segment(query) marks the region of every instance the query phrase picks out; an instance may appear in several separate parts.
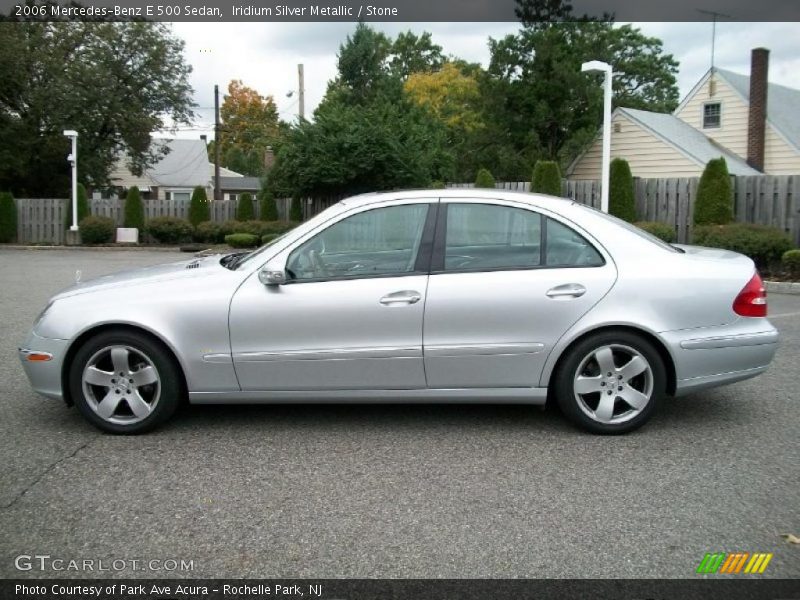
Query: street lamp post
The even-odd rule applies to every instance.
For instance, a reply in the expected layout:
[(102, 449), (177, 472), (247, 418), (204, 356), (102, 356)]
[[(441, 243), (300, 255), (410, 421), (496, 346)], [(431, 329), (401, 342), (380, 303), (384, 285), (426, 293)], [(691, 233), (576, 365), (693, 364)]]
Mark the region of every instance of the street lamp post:
[(601, 210), (607, 213), (609, 205), (609, 197), (611, 130), (611, 116), (612, 82), (613, 72), (610, 64), (600, 61), (590, 61), (582, 64), (581, 72), (596, 71), (605, 73), (604, 82), (604, 107), (603, 122), (602, 155)]
[(77, 141), (78, 133), (73, 130), (64, 130), (63, 135), (71, 139), (71, 152), (66, 159), (71, 163), (72, 175), (72, 224), (69, 231), (78, 231), (77, 187)]

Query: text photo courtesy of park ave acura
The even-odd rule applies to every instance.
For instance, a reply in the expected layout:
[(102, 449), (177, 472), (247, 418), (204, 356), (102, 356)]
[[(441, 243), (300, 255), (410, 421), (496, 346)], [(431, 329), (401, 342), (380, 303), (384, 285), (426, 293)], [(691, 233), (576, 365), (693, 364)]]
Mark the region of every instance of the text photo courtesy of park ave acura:
[(0, 596), (1, 600), (444, 599), (800, 600), (800, 79), (800, 5), (789, 1), (475, 0), (265, 1), (175, 0), (0, 0)]

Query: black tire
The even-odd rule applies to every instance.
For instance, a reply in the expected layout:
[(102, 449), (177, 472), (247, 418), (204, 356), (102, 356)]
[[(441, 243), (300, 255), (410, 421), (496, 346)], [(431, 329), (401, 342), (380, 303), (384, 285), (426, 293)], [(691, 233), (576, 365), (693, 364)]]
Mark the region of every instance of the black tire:
[[(121, 330), (103, 332), (91, 338), (82, 345), (75, 354), (69, 368), (68, 378), (70, 393), (77, 407), (86, 419), (104, 432), (126, 435), (144, 433), (152, 430), (170, 418), (180, 403), (183, 394), (182, 378), (174, 357), (161, 343), (146, 335), (134, 331)], [(118, 406), (115, 413), (109, 416), (111, 420), (101, 417), (94, 405), (98, 403), (99, 396), (108, 389), (108, 394), (117, 393), (116, 387), (97, 387), (87, 384), (90, 396), (98, 396), (91, 400), (84, 389), (83, 373), (90, 361), (95, 361), (98, 356), (108, 364), (111, 359), (103, 359), (104, 351), (112, 347), (124, 347), (132, 358), (127, 359), (128, 365), (140, 361), (139, 366), (131, 367), (137, 369), (142, 366), (153, 366), (157, 383), (143, 385), (137, 389), (132, 379), (119, 379), (121, 386), (128, 385), (125, 381), (131, 381), (131, 389), (144, 399), (149, 392), (156, 401), (147, 405), (151, 407), (146, 417), (137, 417), (125, 402)], [(125, 399), (126, 390), (122, 389), (120, 398)], [(141, 419), (134, 422), (125, 422), (126, 419)], [(131, 377), (136, 377), (137, 373), (132, 371)], [(103, 372), (114, 367), (106, 367)], [(130, 416), (123, 414), (130, 411)]]
[[(592, 433), (611, 435), (628, 433), (644, 425), (652, 416), (665, 393), (667, 377), (663, 360), (653, 344), (641, 336), (629, 331), (611, 330), (591, 335), (569, 348), (559, 365), (553, 379), (555, 399), (564, 415), (577, 426)], [(603, 372), (595, 375), (592, 369), (599, 371), (599, 361), (590, 357), (596, 351), (605, 347), (611, 347), (616, 367), (625, 366), (615, 362), (620, 359), (624, 360), (628, 350), (633, 350), (646, 360), (650, 370), (625, 383), (635, 391), (645, 392), (650, 389), (649, 399), (644, 407), (638, 410), (624, 401), (619, 393), (612, 390), (611, 395), (606, 391), (614, 377), (605, 380)], [(581, 394), (575, 392), (575, 383), (580, 367), (581, 373), (595, 377), (605, 386), (601, 392)], [(612, 418), (625, 419), (628, 414), (633, 415), (620, 422), (600, 422), (596, 413), (604, 394), (608, 394), (613, 405)], [(591, 406), (596, 398), (599, 405)], [(594, 418), (587, 413), (595, 414)]]

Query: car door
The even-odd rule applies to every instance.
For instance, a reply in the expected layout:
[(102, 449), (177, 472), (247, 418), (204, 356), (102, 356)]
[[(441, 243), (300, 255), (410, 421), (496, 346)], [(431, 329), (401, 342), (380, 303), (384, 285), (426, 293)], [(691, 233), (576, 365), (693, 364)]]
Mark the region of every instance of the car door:
[(422, 326), (435, 215), (430, 202), (416, 200), (350, 210), (320, 232), (312, 232), (269, 262), (286, 266), (287, 282), (282, 285), (263, 285), (254, 272), (233, 296), (230, 311), (230, 329), (233, 358), (242, 391), (309, 390), (408, 389), (425, 387), (422, 347)]
[(426, 301), (424, 336), (424, 359), (428, 388), (537, 387), (546, 357), (562, 334), (607, 293), (617, 276), (613, 262), (568, 223), (536, 211), (527, 205), (465, 198), (442, 200)]

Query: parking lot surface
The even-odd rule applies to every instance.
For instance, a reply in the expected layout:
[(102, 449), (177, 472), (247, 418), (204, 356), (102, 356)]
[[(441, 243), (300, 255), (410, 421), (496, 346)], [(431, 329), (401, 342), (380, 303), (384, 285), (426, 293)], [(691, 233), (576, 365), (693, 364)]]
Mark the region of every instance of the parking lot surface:
[[(31, 392), (15, 351), (49, 296), (72, 282), (78, 268), (84, 279), (117, 270), (187, 258), (177, 253), (139, 251), (3, 250), (0, 254), (0, 577), (190, 576), (195, 577), (691, 577), (706, 552), (774, 552), (765, 577), (800, 577), (800, 546), (787, 544), (780, 534), (800, 532), (800, 296), (770, 295), (770, 312), (783, 343), (767, 375), (713, 391), (665, 401), (652, 422), (634, 434), (618, 437), (598, 437), (578, 432), (555, 412), (522, 406), (405, 405), (187, 407), (159, 431), (140, 437), (105, 436), (62, 404)], [(192, 571), (136, 570), (127, 567), (118, 573), (17, 571), (13, 559), (22, 554), (45, 554), (68, 560), (192, 560)]]

